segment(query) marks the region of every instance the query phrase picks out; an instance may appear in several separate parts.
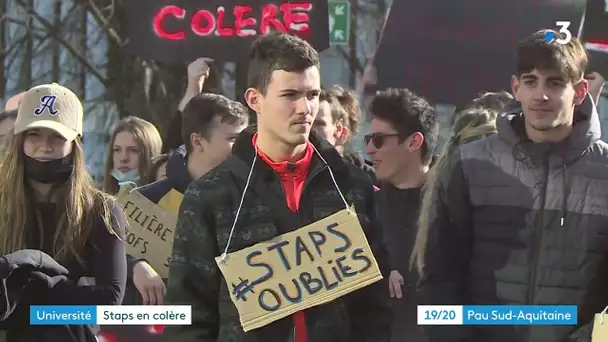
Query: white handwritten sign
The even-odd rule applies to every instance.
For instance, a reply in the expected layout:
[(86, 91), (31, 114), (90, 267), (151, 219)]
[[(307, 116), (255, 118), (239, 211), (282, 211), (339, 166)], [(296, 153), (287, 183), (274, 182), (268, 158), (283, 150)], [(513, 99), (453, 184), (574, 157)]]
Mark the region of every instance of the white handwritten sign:
[(334, 214), (295, 231), (284, 234), (273, 239), (226, 255), (225, 259), (217, 256), (216, 261), (231, 292), (231, 298), (239, 313), (241, 323), (245, 332), (262, 327), (301, 310), (328, 302), (369, 285), (383, 278), (355, 212), (345, 209)]
[(126, 251), (133, 256), (145, 259), (163, 279), (168, 277), (168, 270), (177, 220), (176, 216), (164, 210), (130, 187), (123, 187), (117, 196), (117, 200), (123, 207), (127, 216), (129, 223), (126, 236)]

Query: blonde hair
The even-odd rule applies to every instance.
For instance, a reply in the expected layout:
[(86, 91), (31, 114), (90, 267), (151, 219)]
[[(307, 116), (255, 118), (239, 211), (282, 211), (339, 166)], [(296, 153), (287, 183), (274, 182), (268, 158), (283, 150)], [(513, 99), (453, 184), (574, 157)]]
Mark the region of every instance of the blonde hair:
[[(113, 229), (110, 204), (111, 197), (97, 189), (86, 168), (82, 142), (77, 138), (73, 143), (72, 153), (73, 163), (73, 171), (68, 181), (54, 189), (57, 201), (59, 217), (53, 239), (53, 247), (52, 256), (61, 262), (74, 256), (83, 265), (83, 254), (92, 228), (102, 222), (110, 233), (117, 236)], [(36, 209), (33, 191), (27, 181), (25, 174), (23, 147), (26, 132), (11, 137), (0, 165), (0, 174), (5, 175), (0, 185), (0, 205), (3, 210), (0, 222), (0, 255), (5, 255), (26, 248), (42, 248), (42, 246), (26, 246), (26, 238), (29, 230), (39, 226), (39, 214), (31, 215)]]
[(113, 146), (117, 135), (122, 132), (127, 132), (131, 133), (138, 146), (140, 156), (138, 169), (140, 182), (147, 180), (147, 172), (149, 171), (152, 158), (160, 154), (162, 146), (162, 139), (156, 127), (151, 123), (143, 119), (136, 117), (130, 116), (121, 120), (117, 125), (113, 132), (108, 146), (107, 155), (105, 166), (103, 190), (110, 194), (116, 194), (119, 190), (118, 182), (110, 175), (114, 167), (113, 162)]
[(423, 276), (424, 260), (424, 255), (426, 248), (428, 236), (430, 208), (435, 204), (436, 199), (434, 195), (436, 182), (438, 177), (446, 166), (446, 163), (451, 154), (461, 145), (483, 138), (496, 133), (496, 112), (481, 108), (471, 108), (463, 111), (457, 114), (457, 118), (452, 128), (452, 136), (446, 143), (442, 152), (429, 172), (427, 181), (423, 188), (423, 194), (420, 212), (418, 220), (418, 230), (412, 253), (410, 260), (410, 267), (416, 267), (419, 275)]
[(10, 143), (14, 136), (13, 130), (10, 130), (5, 136), (1, 137), (0, 138), (0, 158), (3, 158), (4, 155), (10, 144)]

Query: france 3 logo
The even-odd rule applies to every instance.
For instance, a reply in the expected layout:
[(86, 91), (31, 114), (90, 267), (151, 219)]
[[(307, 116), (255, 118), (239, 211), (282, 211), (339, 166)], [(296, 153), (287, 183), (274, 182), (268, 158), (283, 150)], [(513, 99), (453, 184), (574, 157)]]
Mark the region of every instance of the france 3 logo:
[(567, 44), (571, 41), (572, 37), (572, 33), (568, 29), (572, 23), (569, 21), (557, 21), (556, 26), (560, 28), (558, 33), (560, 35), (556, 35), (554, 31), (547, 31), (545, 35), (545, 40), (548, 42), (555, 42), (558, 44)]

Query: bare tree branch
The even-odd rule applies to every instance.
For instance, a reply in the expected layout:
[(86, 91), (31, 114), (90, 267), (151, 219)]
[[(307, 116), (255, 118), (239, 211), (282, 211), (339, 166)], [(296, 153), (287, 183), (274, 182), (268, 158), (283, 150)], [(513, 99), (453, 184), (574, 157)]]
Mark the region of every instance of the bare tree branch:
[[(18, 41), (17, 40), (14, 44), (7, 46), (9, 47), (5, 50), (5, 64), (7, 69), (11, 69), (11, 67), (15, 61), (16, 57), (16, 54), (11, 53), (15, 50), (20, 47), (20, 45), (24, 43), (27, 39), (27, 35), (23, 35), (25, 36), (20, 37)], [(11, 56), (12, 54), (12, 58), (6, 58)], [(7, 63), (6, 59), (9, 59)]]
[(111, 0), (111, 4), (108, 6), (106, 6), (110, 8), (110, 13), (108, 17), (105, 17), (102, 11), (94, 4), (94, 0), (88, 0), (88, 2), (82, 5), (89, 9), (90, 13), (94, 19), (101, 28), (101, 32), (107, 33), (108, 37), (114, 40), (115, 43), (119, 46), (123, 46), (127, 43), (121, 39), (119, 35), (111, 26), (111, 21), (114, 15), (115, 9), (115, 0)]
[(74, 14), (78, 8), (79, 7), (77, 2), (73, 0), (72, 5), (66, 12), (66, 13), (65, 17), (68, 18)]
[[(115, 0), (111, 0), (111, 3), (103, 9), (109, 11), (109, 15), (106, 17), (101, 9), (100, 9), (95, 5), (94, 0), (78, 0), (84, 3), (82, 5), (89, 9), (89, 12), (97, 23), (101, 28), (101, 32), (106, 33), (106, 37), (112, 39), (117, 46), (124, 46), (128, 43), (128, 39), (122, 39), (115, 29), (111, 28), (112, 21), (116, 8), (116, 4)], [(144, 69), (143, 77), (150, 80), (154, 78), (150, 76), (156, 74), (160, 71), (158, 65), (152, 61), (142, 60), (141, 62)], [(143, 82), (144, 86), (144, 93), (148, 95), (150, 94), (152, 83), (150, 82)], [(161, 82), (159, 89), (164, 95), (166, 92), (165, 85)], [(100, 40), (104, 35), (99, 35)]]
[(43, 17), (38, 14), (33, 8), (27, 5), (21, 0), (15, 0), (24, 10), (43, 26), (45, 30), (49, 32), (51, 37), (59, 42), (65, 49), (95, 77), (105, 86), (108, 84), (108, 80), (104, 76), (82, 53), (69, 42), (59, 35), (54, 33), (53, 25)]
[(38, 39), (45, 39), (49, 37), (48, 32), (45, 30), (38, 28), (32, 27), (28, 27), (26, 22), (7, 15), (5, 18), (6, 22), (16, 24), (25, 28), (27, 28), (30, 30), (29, 34), (35, 34), (34, 37)]

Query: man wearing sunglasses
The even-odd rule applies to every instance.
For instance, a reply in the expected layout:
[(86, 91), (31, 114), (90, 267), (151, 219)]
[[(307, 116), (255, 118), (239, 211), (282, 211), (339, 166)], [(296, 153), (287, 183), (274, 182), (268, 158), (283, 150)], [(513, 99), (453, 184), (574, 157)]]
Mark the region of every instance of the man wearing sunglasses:
[(409, 261), (416, 235), (421, 193), (432, 158), (438, 134), (438, 124), (435, 111), (426, 100), (406, 89), (388, 89), (377, 93), (371, 103), (370, 109), (372, 117), (370, 134), (364, 137), (367, 151), (373, 162), (377, 178), (381, 183), (377, 201), (379, 217), (386, 240), (391, 270), (388, 293), (391, 298), (393, 312), (392, 341), (422, 342), (426, 340), (417, 325), (416, 312), (416, 291), (417, 275), (409, 271)]

